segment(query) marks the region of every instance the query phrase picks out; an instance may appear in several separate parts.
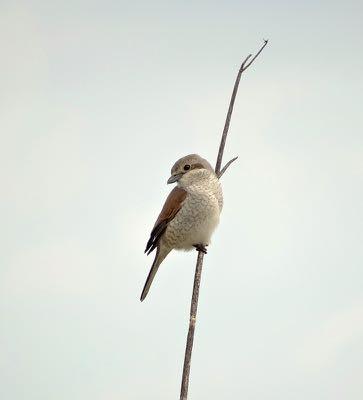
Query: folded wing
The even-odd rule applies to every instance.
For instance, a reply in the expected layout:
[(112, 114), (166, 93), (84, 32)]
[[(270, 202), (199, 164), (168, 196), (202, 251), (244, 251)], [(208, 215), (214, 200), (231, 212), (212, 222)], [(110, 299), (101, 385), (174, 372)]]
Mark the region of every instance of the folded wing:
[(180, 210), (185, 199), (188, 193), (185, 190), (178, 187), (175, 187), (170, 193), (166, 200), (161, 212), (158, 217), (146, 246), (145, 253), (150, 254), (157, 246), (169, 223), (177, 214)]

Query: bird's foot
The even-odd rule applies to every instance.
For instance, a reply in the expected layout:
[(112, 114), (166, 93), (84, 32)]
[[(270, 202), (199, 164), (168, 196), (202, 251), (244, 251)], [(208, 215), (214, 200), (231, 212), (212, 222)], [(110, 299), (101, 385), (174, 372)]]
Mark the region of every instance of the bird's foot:
[(207, 254), (207, 251), (206, 246), (208, 245), (199, 244), (195, 244), (197, 245), (193, 245), (196, 249), (197, 251), (201, 251), (202, 253)]

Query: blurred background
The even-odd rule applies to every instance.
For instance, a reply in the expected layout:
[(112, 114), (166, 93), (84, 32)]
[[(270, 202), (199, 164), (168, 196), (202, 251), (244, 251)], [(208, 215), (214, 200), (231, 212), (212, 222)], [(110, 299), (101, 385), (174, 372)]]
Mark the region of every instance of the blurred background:
[(269, 45), (242, 78), (223, 161), (239, 156), (222, 179), (226, 206), (204, 264), (190, 383), (190, 399), (309, 400), (363, 399), (362, 203), (363, 199), (362, 80), (362, 1), (178, 1), (2, 1), (0, 17), (0, 197), (0, 398), (10, 400), (142, 400), (178, 399), (196, 253), (172, 253), (159, 271), (147, 299), (141, 305), (139, 297), (153, 258), (142, 254), (152, 226), (171, 187), (165, 184), (171, 167), (177, 158), (196, 151), (214, 164), (233, 83), (241, 61), (269, 38)]

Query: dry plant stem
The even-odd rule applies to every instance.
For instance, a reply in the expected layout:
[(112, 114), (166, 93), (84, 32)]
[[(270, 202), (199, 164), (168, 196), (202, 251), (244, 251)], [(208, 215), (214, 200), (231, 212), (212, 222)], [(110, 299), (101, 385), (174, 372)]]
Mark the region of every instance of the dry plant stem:
[(236, 160), (237, 160), (238, 157), (235, 157), (228, 162), (226, 164), (222, 169), (217, 176), (219, 177), (217, 178), (220, 178), (231, 164)]
[[(189, 326), (184, 361), (182, 381), (181, 385), (180, 400), (187, 400), (188, 393), (190, 369), (195, 327), (200, 285), (204, 253), (198, 250), (198, 256), (196, 266), (191, 304)], [(251, 54), (244, 60), (239, 70), (234, 86), (224, 127), (219, 149), (215, 170), (216, 175), (220, 178), (231, 164), (238, 158), (236, 157), (231, 160), (221, 169), (223, 155), (233, 109), (234, 103), (242, 73), (250, 66), (262, 51), (269, 41), (265, 40), (263, 45), (253, 58), (250, 60), (252, 56)], [(250, 59), (249, 63), (246, 62)]]
[(269, 41), (265, 40), (263, 45), (252, 59), (247, 64), (247, 62), (252, 56), (251, 54), (248, 56), (246, 58), (241, 65), (241, 66), (237, 75), (232, 94), (228, 110), (224, 127), (221, 140), (219, 149), (217, 159), (215, 170), (217, 176), (220, 176), (221, 167), (222, 163), (222, 159), (227, 136), (234, 105), (235, 100), (238, 88), (242, 73), (252, 64), (266, 46)]
[(191, 359), (191, 355), (193, 346), (194, 334), (196, 318), (198, 304), (199, 290), (201, 278), (202, 269), (204, 253), (198, 250), (198, 256), (197, 260), (195, 273), (193, 290), (190, 313), (189, 329), (188, 332), (186, 347), (183, 370), (182, 382), (181, 389), (180, 400), (186, 400), (188, 393), (189, 379)]

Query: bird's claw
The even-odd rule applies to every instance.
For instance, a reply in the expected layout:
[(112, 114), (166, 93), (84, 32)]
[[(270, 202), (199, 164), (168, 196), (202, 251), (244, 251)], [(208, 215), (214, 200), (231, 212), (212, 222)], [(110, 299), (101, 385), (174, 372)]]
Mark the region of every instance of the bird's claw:
[(196, 249), (197, 251), (201, 251), (202, 253), (207, 254), (207, 250), (205, 245), (201, 244), (196, 244), (198, 245), (193, 245)]

